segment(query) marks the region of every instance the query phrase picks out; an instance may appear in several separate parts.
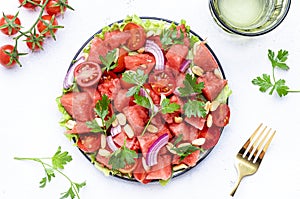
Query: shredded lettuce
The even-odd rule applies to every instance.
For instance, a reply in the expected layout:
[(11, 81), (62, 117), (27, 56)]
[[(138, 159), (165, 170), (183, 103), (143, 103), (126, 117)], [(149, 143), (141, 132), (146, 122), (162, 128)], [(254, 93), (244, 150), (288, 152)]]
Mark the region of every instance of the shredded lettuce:
[(222, 90), (215, 100), (221, 103), (225, 104), (227, 101), (228, 97), (232, 94), (232, 90), (229, 88), (228, 83)]
[(67, 122), (71, 119), (73, 118), (70, 116), (62, 105), (60, 100), (62, 96), (60, 96), (56, 98), (56, 100), (58, 107), (59, 110), (62, 114), (62, 118), (59, 122), (60, 125), (66, 128), (67, 128), (66, 125)]

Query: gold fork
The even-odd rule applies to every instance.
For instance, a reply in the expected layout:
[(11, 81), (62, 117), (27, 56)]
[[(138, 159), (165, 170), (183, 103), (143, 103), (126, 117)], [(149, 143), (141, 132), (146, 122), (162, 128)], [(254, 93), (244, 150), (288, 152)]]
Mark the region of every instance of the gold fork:
[[(267, 127), (268, 126), (264, 127), (261, 131), (262, 125), (261, 123), (251, 136), (242, 147), (236, 156), (236, 163), (235, 165), (237, 169), (238, 174), (238, 178), (232, 191), (230, 194), (233, 197), (243, 177), (254, 174), (258, 169), (267, 150), (276, 132), (275, 130), (271, 132), (271, 128), (265, 133)], [(260, 132), (260, 134), (256, 133)]]

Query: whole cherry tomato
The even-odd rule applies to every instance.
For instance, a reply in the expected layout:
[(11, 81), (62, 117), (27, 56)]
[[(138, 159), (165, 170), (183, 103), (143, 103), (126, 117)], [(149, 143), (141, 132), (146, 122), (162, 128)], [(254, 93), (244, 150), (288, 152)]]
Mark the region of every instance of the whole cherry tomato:
[[(15, 66), (16, 65), (16, 61), (18, 58), (17, 51), (15, 56), (14, 50), (14, 46), (10, 45), (5, 45), (0, 48), (0, 61), (1, 65), (2, 65), (7, 68), (11, 68)], [(12, 55), (9, 55), (10, 54)]]
[(40, 33), (46, 37), (53, 37), (57, 30), (58, 23), (55, 17), (56, 16), (47, 15), (43, 15), (42, 18), (42, 20), (39, 20), (38, 24), (37, 22), (37, 28)]
[(46, 12), (50, 15), (52, 15), (59, 16), (61, 14), (62, 14), (66, 11), (67, 7), (69, 8), (68, 4), (68, 0), (49, 0), (47, 4), (45, 10), (46, 8)]
[(37, 35), (32, 35), (28, 37), (27, 36), (26, 43), (26, 44), (30, 50), (35, 51), (37, 51), (44, 48), (41, 47), (43, 46), (44, 38), (42, 35), (36, 34)]
[(27, 1), (29, 0), (20, 0), (18, 1), (22, 4), (19, 6), (23, 6), (24, 8), (31, 9), (35, 9), (37, 6), (38, 5), (41, 3), (41, 0), (30, 0), (36, 4), (34, 4)]
[(16, 16), (18, 16), (18, 12), (16, 15), (3, 15), (3, 16), (0, 20), (0, 26), (1, 32), (7, 35), (15, 35), (20, 30), (21, 26), (21, 22), (19, 18)]

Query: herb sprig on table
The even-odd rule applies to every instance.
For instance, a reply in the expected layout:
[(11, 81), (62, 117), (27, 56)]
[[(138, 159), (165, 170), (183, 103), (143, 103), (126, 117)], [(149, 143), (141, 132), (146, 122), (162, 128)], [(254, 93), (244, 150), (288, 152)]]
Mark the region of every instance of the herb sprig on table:
[[(62, 152), (60, 145), (57, 150), (53, 156), (52, 157), (42, 158), (30, 158), (16, 157), (13, 159), (20, 160), (27, 160), (34, 161), (40, 163), (44, 170), (46, 176), (41, 179), (40, 184), (40, 188), (44, 188), (55, 176), (56, 172), (64, 177), (69, 181), (70, 185), (69, 189), (61, 194), (61, 199), (67, 198), (71, 198), (72, 199), (76, 198), (80, 199), (79, 193), (80, 189), (84, 187), (86, 184), (86, 182), (78, 183), (74, 182), (64, 173), (62, 171), (67, 163), (72, 161), (72, 158), (67, 151)], [(52, 162), (48, 163), (44, 161), (47, 160)]]
[(268, 91), (269, 91), (269, 95), (272, 95), (275, 90), (280, 97), (286, 96), (289, 93), (295, 92), (300, 92), (300, 90), (292, 90), (286, 85), (286, 81), (283, 79), (276, 79), (275, 74), (275, 69), (280, 69), (285, 71), (289, 71), (289, 67), (286, 63), (286, 62), (288, 58), (288, 51), (280, 49), (275, 56), (275, 52), (269, 49), (268, 52), (268, 57), (271, 63), (272, 67), (272, 76), (268, 74), (265, 74), (265, 73), (260, 76), (259, 76), (252, 80), (252, 84), (259, 86), (259, 90), (264, 93)]

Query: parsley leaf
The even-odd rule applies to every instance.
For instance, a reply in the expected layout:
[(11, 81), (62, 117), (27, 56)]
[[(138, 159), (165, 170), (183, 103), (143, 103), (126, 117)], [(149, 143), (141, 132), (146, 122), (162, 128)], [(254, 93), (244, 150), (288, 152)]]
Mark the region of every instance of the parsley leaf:
[(113, 50), (108, 52), (105, 57), (104, 57), (100, 55), (99, 58), (101, 60), (102, 64), (102, 71), (107, 71), (111, 70), (115, 68), (117, 64), (115, 63), (114, 63), (117, 57), (116, 58), (117, 49), (115, 49)]
[(122, 78), (125, 82), (133, 84), (140, 86), (143, 86), (145, 84), (148, 77), (148, 75), (143, 73), (145, 72), (144, 71), (140, 69), (135, 70), (137, 71), (129, 71), (131, 70), (126, 71), (122, 74)]
[(191, 144), (180, 147), (175, 147), (175, 145), (176, 145), (182, 140), (183, 136), (183, 134), (180, 134), (174, 142), (173, 146), (171, 150), (175, 152), (176, 152), (176, 154), (180, 156), (180, 160), (182, 160), (189, 155), (194, 152), (198, 150), (201, 150), (201, 148), (191, 145)]
[(191, 116), (200, 117), (205, 117), (206, 115), (206, 110), (204, 109), (205, 103), (201, 101), (195, 100), (187, 100), (189, 101), (185, 103), (183, 108), (184, 110), (185, 115), (190, 118)]
[[(34, 161), (40, 163), (44, 170), (46, 175), (47, 176), (43, 177), (39, 183), (40, 184), (40, 188), (44, 188), (47, 184), (49, 182), (55, 177), (55, 172), (62, 175), (64, 177), (69, 181), (70, 185), (69, 189), (65, 192), (61, 193), (61, 199), (70, 197), (72, 199), (76, 198), (80, 199), (79, 193), (80, 189), (84, 187), (86, 184), (85, 182), (81, 183), (78, 183), (74, 182), (62, 171), (67, 163), (72, 161), (72, 158), (67, 151), (62, 152), (60, 145), (57, 150), (53, 156), (52, 157), (44, 158), (28, 158), (16, 157), (13, 159), (18, 160), (27, 160)], [(50, 164), (43, 160), (49, 160)]]
[(274, 85), (272, 84), (271, 80), (270, 75), (264, 74), (263, 73), (262, 77), (258, 77), (252, 80), (252, 82), (254, 85), (258, 85), (260, 88), (258, 89), (262, 92), (265, 92)]
[(107, 95), (104, 94), (101, 99), (102, 100), (98, 100), (96, 104), (95, 109), (94, 109), (96, 113), (100, 118), (105, 119), (105, 118), (108, 114), (109, 112), (109, 108), (110, 100)]
[(189, 95), (194, 94), (196, 93), (201, 94), (204, 87), (204, 82), (197, 83), (197, 78), (193, 76), (192, 75), (187, 73), (183, 82), (184, 86), (185, 87), (178, 88), (178, 92), (179, 91), (181, 96), (184, 97), (191, 96)]
[(181, 29), (178, 36), (178, 31), (175, 29), (164, 29), (161, 34), (160, 37), (160, 38), (162, 45), (163, 48), (166, 49), (170, 46), (174, 44), (184, 44), (184, 40), (183, 42), (184, 36), (184, 34)]
[(72, 161), (72, 158), (67, 151), (63, 152), (61, 151), (61, 147), (59, 146), (56, 152), (51, 159), (52, 159), (52, 164), (54, 169), (64, 169), (64, 167), (67, 163)]
[(106, 134), (106, 132), (109, 128), (115, 119), (115, 115), (114, 114), (110, 117), (108, 116), (109, 112), (110, 99), (104, 94), (101, 99), (102, 100), (98, 100), (95, 106), (94, 112), (101, 118), (95, 118), (94, 120), (86, 122), (86, 126), (92, 130), (89, 131), (96, 133), (102, 133)]
[(280, 97), (285, 96), (290, 92), (300, 92), (300, 90), (290, 90), (290, 88), (286, 85), (286, 81), (283, 79), (276, 80), (275, 75), (275, 68), (278, 68), (284, 70), (288, 70), (289, 68), (285, 62), (287, 61), (288, 57), (288, 51), (282, 49), (277, 52), (277, 56), (272, 50), (268, 49), (268, 59), (270, 60), (272, 67), (272, 77), (271, 79), (271, 75), (266, 74), (262, 74), (262, 76), (259, 76), (252, 80), (252, 84), (255, 85), (259, 86), (259, 90), (262, 92), (267, 92), (269, 89), (269, 95), (272, 95), (275, 90), (279, 96)]
[(170, 99), (166, 98), (162, 100), (161, 107), (161, 112), (164, 114), (170, 113), (174, 113), (176, 111), (180, 109), (180, 105), (176, 103), (170, 103)]
[(136, 151), (130, 149), (126, 147), (126, 139), (124, 142), (124, 145), (114, 152), (112, 154), (109, 160), (109, 162), (108, 164), (112, 165), (112, 169), (115, 170), (123, 168), (128, 164), (130, 165), (135, 163), (135, 158), (139, 157), (138, 156), (136, 152)]
[(148, 75), (143, 73), (145, 72), (144, 71), (139, 69), (136, 70), (138, 71), (125, 71), (122, 75), (122, 79), (126, 82), (131, 84), (135, 84), (136, 86), (131, 87), (126, 94), (127, 97), (132, 96), (139, 93), (140, 90), (146, 82), (147, 78), (148, 80)]
[(285, 62), (287, 61), (288, 57), (288, 51), (284, 50), (282, 50), (282, 49), (278, 51), (277, 55), (275, 58), (275, 53), (271, 50), (269, 48), (268, 53), (268, 57), (271, 62), (273, 68), (278, 67), (283, 70), (288, 70), (289, 68)]
[(151, 103), (149, 99), (150, 98), (148, 98), (144, 96), (140, 96), (137, 94), (135, 94), (134, 97), (134, 102), (139, 105), (148, 109), (152, 108), (151, 107)]

